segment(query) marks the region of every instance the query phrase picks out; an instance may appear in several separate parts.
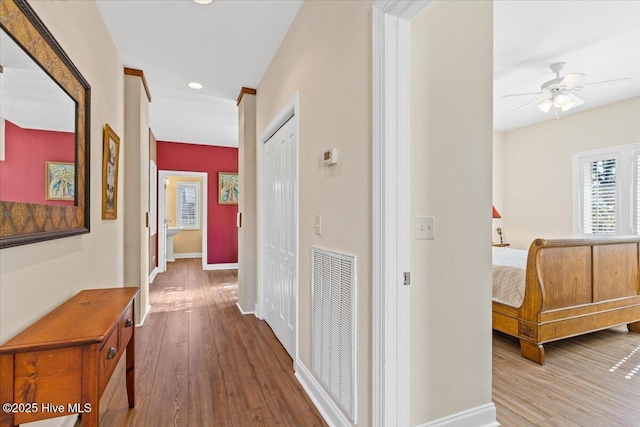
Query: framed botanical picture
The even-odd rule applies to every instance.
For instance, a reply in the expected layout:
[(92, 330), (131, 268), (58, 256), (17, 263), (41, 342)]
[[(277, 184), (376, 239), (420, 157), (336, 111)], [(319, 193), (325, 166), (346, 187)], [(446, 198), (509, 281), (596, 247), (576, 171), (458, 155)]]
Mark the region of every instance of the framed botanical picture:
[(117, 219), (117, 214), (118, 171), (119, 157), (119, 151), (120, 139), (109, 125), (105, 124), (103, 136), (103, 181), (102, 204), (102, 219)]
[(46, 161), (46, 188), (45, 199), (48, 200), (75, 201), (75, 163), (57, 162)]
[(238, 205), (239, 187), (239, 181), (238, 174), (234, 172), (219, 172), (218, 176), (219, 198), (218, 203), (223, 204)]

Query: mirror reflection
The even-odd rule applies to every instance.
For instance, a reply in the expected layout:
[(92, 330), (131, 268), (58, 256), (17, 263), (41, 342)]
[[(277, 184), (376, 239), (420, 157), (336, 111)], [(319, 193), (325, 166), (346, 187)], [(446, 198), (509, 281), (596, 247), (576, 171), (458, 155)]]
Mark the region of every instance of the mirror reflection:
[(75, 191), (75, 101), (30, 58), (4, 31), (0, 30), (0, 201), (64, 205), (74, 205)]

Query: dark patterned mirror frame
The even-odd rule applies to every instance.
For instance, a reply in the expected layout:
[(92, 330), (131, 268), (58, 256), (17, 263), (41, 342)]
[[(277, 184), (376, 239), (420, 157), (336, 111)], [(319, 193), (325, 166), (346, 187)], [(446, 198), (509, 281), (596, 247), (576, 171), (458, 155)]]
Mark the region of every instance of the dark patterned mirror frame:
[(0, 0), (0, 27), (19, 45), (26, 51), (29, 55), (76, 103), (75, 148), (75, 199), (74, 206), (47, 205), (41, 204), (0, 201), (0, 249), (54, 239), (88, 233), (90, 229), (90, 184), (89, 180), (90, 150), (90, 86), (80, 73), (49, 31), (25, 0)]

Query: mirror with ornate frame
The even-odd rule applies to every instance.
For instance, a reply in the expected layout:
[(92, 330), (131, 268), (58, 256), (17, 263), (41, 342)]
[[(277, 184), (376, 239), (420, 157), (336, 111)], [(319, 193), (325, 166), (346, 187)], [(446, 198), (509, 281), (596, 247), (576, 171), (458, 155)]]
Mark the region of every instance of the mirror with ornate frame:
[[(68, 96), (75, 120), (70, 126), (76, 128), (68, 136), (75, 140), (74, 154), (71, 158), (75, 175), (72, 184), (68, 183), (73, 190), (73, 195), (67, 198), (74, 202), (33, 202), (29, 200), (20, 200), (14, 196), (4, 197), (2, 189), (11, 187), (13, 178), (4, 176), (0, 186), (0, 249), (15, 246), (87, 233), (89, 232), (89, 192), (90, 102), (90, 87), (55, 39), (25, 0), (0, 0), (0, 30), (10, 37), (44, 72), (48, 78)], [(31, 118), (37, 122), (39, 116), (44, 127), (52, 115), (37, 115), (37, 111), (45, 110), (34, 106), (32, 110), (36, 116)], [(44, 168), (50, 166), (38, 164), (29, 168), (37, 169), (25, 171), (32, 176), (41, 175)], [(28, 127), (39, 129), (38, 123)], [(3, 158), (0, 162), (0, 168), (7, 159)], [(45, 183), (39, 187), (45, 192)], [(3, 86), (3, 92), (11, 91)]]

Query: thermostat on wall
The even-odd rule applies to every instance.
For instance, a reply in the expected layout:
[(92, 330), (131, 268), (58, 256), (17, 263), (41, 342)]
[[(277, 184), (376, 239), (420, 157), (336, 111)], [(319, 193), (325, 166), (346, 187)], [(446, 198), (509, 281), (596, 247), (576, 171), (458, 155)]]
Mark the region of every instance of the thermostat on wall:
[(333, 148), (323, 153), (323, 165), (328, 166), (337, 164), (339, 160), (339, 151), (337, 148)]

